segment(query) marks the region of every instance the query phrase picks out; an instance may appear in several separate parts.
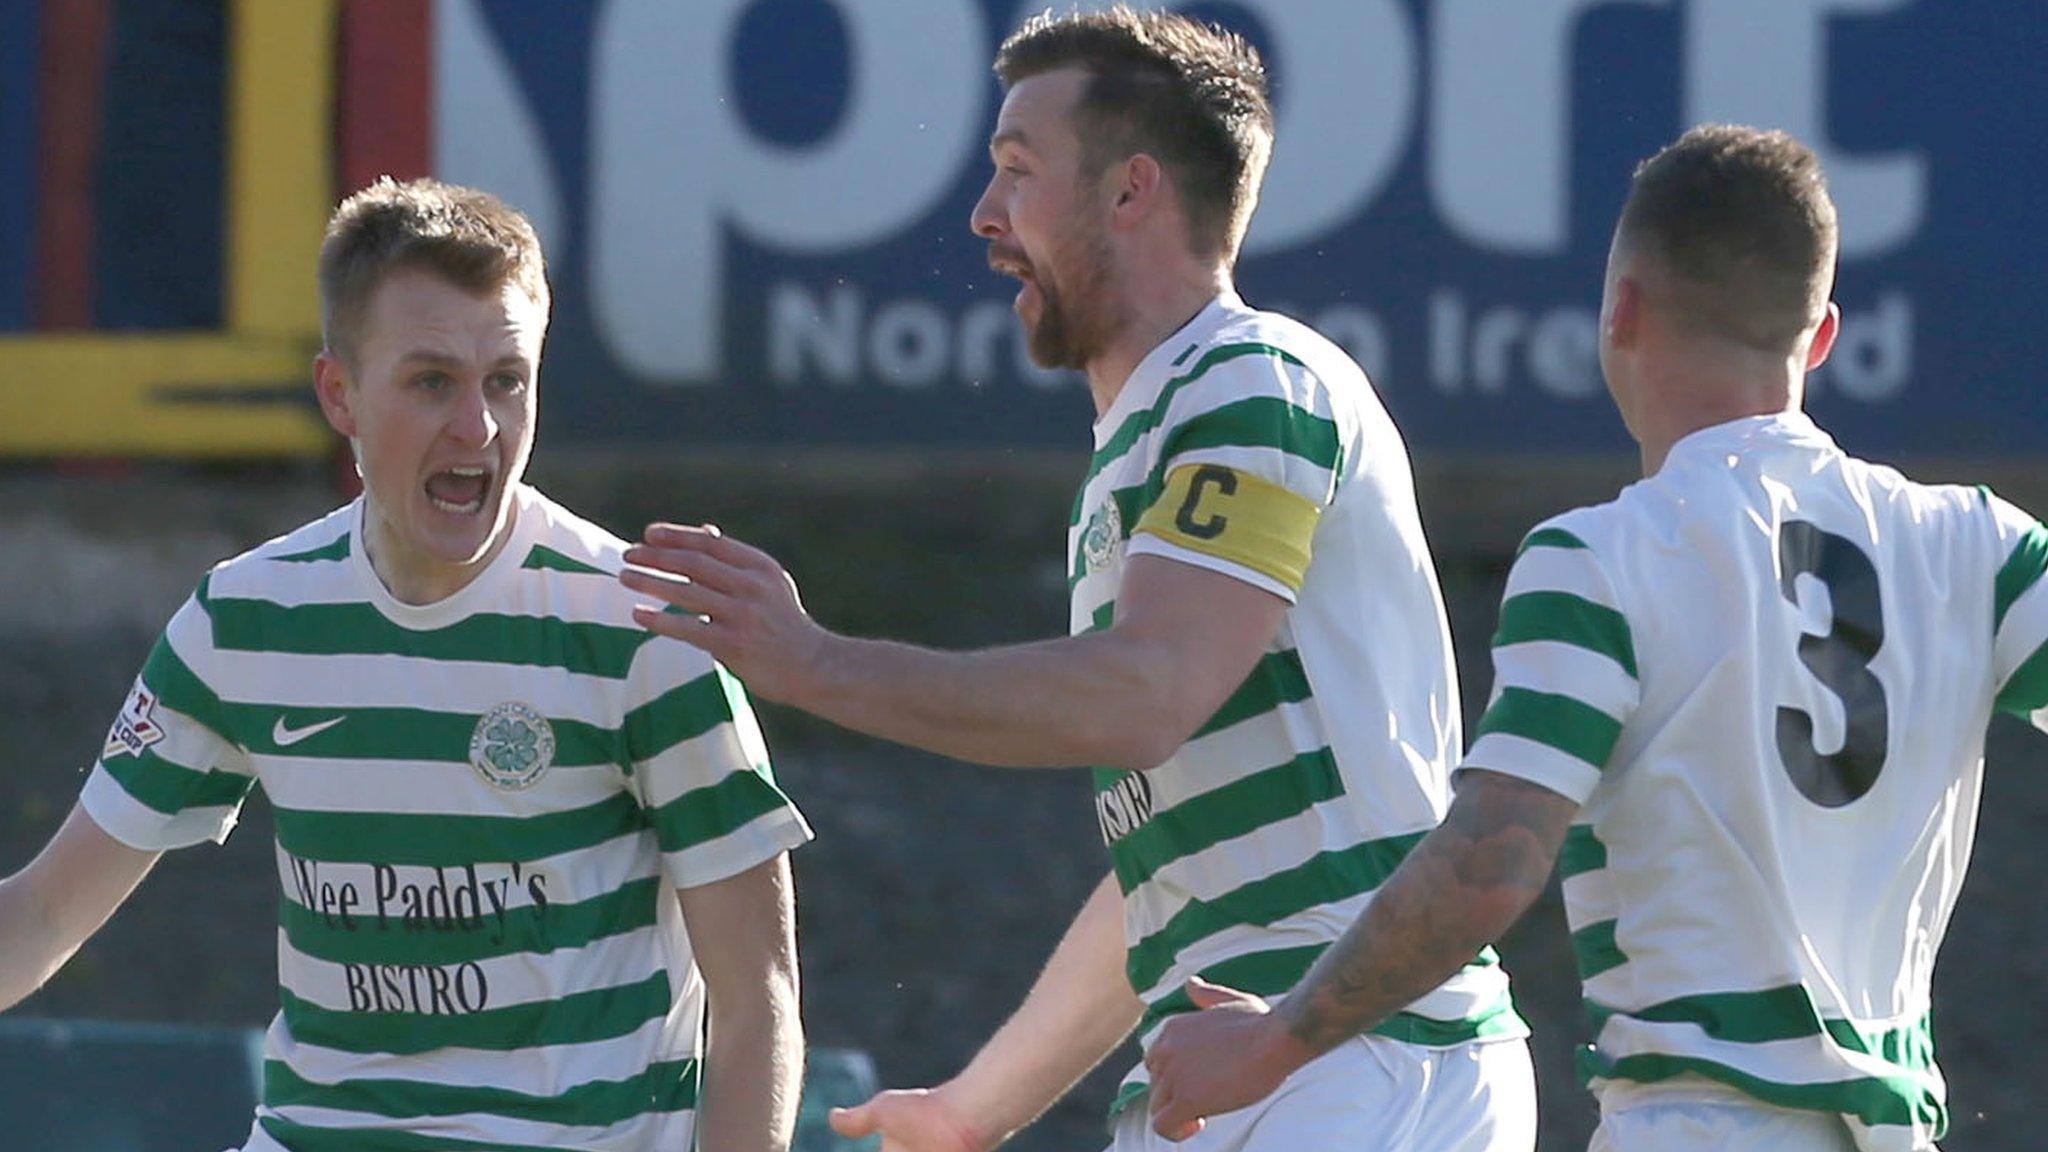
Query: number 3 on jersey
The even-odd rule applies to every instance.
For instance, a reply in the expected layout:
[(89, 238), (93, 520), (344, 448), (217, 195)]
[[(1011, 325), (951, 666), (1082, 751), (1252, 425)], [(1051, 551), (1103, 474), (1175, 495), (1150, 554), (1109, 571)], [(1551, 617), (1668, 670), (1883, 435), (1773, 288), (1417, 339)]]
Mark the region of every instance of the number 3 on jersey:
[(1884, 641), (1882, 602), (1876, 569), (1867, 555), (1853, 542), (1802, 520), (1783, 523), (1778, 540), (1780, 587), (1785, 598), (1797, 606), (1796, 580), (1802, 574), (1813, 576), (1828, 590), (1831, 609), (1825, 635), (1798, 635), (1797, 654), (1807, 671), (1842, 700), (1846, 730), (1840, 750), (1823, 754), (1815, 747), (1813, 716), (1797, 708), (1781, 707), (1777, 710), (1776, 740), (1780, 758), (1793, 784), (1812, 802), (1830, 808), (1845, 806), (1869, 792), (1885, 763), (1888, 744), (1888, 706), (1883, 686), (1868, 668)]

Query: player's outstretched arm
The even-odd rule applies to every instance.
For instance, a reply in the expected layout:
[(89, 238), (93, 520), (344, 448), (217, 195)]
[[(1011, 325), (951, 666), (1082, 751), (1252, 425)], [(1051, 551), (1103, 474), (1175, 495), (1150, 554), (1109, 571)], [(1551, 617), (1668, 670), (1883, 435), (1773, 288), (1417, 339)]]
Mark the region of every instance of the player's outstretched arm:
[(1148, 1053), (1154, 1129), (1174, 1140), (1197, 1131), (1202, 1118), (1249, 1105), (1271, 1093), (1295, 1068), (1382, 1021), (1449, 978), (1483, 946), (1500, 938), (1541, 893), (1579, 804), (1533, 782), (1485, 770), (1466, 769), (1446, 821), (1422, 840), (1376, 893), (1364, 912), (1277, 1007), (1244, 993), (1194, 981), (1189, 993), (1206, 1011), (1170, 1020)]
[(657, 525), (648, 528), (646, 545), (629, 550), (623, 584), (683, 611), (635, 613), (644, 627), (702, 648), (735, 672), (754, 694), (795, 705), (855, 730), (969, 761), (1002, 766), (1152, 768), (1167, 758), (1237, 690), (1277, 632), (1288, 606), (1284, 599), (1235, 578), (1165, 558), (1141, 554), (1128, 560), (1112, 627), (1080, 636), (969, 652), (947, 652), (831, 634), (805, 614), (789, 576), (770, 555), (710, 530)]
[(877, 1133), (884, 1137), (883, 1152), (980, 1152), (997, 1146), (1042, 1113), (1119, 1044), (1139, 1020), (1143, 1007), (1125, 977), (1120, 893), (1112, 876), (1092, 893), (1021, 1005), (960, 1074), (934, 1089), (882, 1092), (859, 1107), (833, 1110), (830, 1123), (839, 1134), (855, 1138)]
[(156, 862), (161, 853), (134, 849), (110, 836), (80, 807), (76, 807), (40, 854), (22, 870), (0, 882), (0, 1011), (12, 1007), (46, 982), (115, 911)]
[(725, 880), (679, 891), (685, 922), (706, 987), (709, 1023), (697, 1137), (699, 1147), (734, 1152), (786, 1152), (792, 1140), (801, 1087), (804, 1047), (800, 1018), (792, 885), (786, 852)]

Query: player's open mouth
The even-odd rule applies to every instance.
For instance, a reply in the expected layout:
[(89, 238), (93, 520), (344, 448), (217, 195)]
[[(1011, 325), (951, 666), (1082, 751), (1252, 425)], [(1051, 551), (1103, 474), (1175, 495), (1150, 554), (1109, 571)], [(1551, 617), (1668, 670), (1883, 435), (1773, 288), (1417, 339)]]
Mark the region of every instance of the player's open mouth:
[(462, 515), (475, 515), (484, 509), (491, 487), (491, 471), (485, 467), (463, 466), (444, 470), (429, 476), (424, 485), (424, 492), (430, 504), (443, 512)]
[(1013, 308), (1021, 309), (1027, 298), (1035, 290), (1035, 279), (1030, 264), (1020, 257), (1016, 258), (1001, 256), (992, 253), (989, 259), (989, 265), (995, 272), (1020, 280), (1020, 288), (1013, 301)]
[(1036, 279), (1026, 265), (1001, 265), (996, 269), (1018, 280), (1019, 288), (1013, 300), (1013, 309), (1021, 312), (1030, 298), (1037, 294)]

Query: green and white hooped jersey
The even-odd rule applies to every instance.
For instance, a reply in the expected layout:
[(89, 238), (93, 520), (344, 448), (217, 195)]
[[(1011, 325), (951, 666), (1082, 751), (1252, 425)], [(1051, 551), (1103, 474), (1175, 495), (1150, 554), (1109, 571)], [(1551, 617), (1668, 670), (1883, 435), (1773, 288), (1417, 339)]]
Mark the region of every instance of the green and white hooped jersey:
[[(1148, 1007), (1138, 1030), (1148, 1046), (1166, 1017), (1191, 1008), (1182, 986), (1194, 974), (1271, 997), (1285, 994), (1361, 912), (1377, 887), (1449, 807), (1448, 775), (1461, 744), (1459, 705), (1445, 613), (1415, 504), (1406, 448), (1361, 371), (1342, 350), (1303, 325), (1223, 295), (1145, 358), (1095, 428), (1095, 452), (1069, 527), (1072, 632), (1110, 627), (1127, 556), (1152, 554), (1220, 572), (1285, 598), (1292, 605), (1271, 648), (1221, 710), (1165, 763), (1144, 773), (1097, 771), (1097, 813), (1124, 897), (1128, 977)], [(1407, 1041), (1434, 1046), (1527, 1035), (1509, 1000), (1507, 979), (1491, 951), (1377, 1030)], [(1144, 1090), (1142, 1065), (1126, 1081), (1119, 1110)]]
[(1773, 1105), (1841, 1113), (1865, 1150), (1929, 1148), (1946, 1126), (1945, 1089), (1929, 1033), (1930, 975), (1973, 845), (1986, 727), (1994, 708), (2048, 722), (2048, 530), (1983, 489), (1922, 486), (1845, 454), (1802, 414), (1783, 414), (1725, 423), (1680, 440), (1660, 471), (1608, 504), (1560, 515), (1528, 535), (1511, 574), (1494, 641), (1495, 693), (1464, 765), (1528, 778), (1585, 805), (1560, 858), (1565, 900), (1595, 1036), (1583, 1064), (1596, 1092), (1640, 1099), (1677, 1074), (1705, 1076)]
[(728, 878), (803, 842), (810, 832), (778, 787), (741, 686), (699, 650), (649, 635), (629, 617), (634, 597), (615, 581), (624, 544), (523, 486), (509, 544), (469, 586), (433, 606), (407, 606), (390, 597), (363, 555), (360, 501), (213, 569), (155, 647), (82, 794), (84, 807), (107, 832), (140, 849), (168, 849), (226, 837), (251, 784), (260, 782), (275, 811), (280, 884), (279, 1012), (266, 1037), (264, 1088), (248, 1151), (690, 1148), (704, 1012), (703, 990), (673, 891)]

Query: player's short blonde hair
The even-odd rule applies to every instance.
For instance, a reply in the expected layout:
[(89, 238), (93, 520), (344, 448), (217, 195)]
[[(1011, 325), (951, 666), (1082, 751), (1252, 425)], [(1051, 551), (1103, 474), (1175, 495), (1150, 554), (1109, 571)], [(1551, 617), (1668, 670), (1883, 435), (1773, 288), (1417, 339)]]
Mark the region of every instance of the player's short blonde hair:
[(405, 267), (428, 270), (471, 292), (484, 295), (514, 283), (547, 312), (550, 298), (539, 237), (526, 217), (489, 193), (428, 178), (397, 182), (387, 175), (343, 201), (329, 223), (319, 254), (318, 270), (323, 338), (328, 351), (349, 363), (357, 352), (363, 314), (377, 287), (392, 273)]

